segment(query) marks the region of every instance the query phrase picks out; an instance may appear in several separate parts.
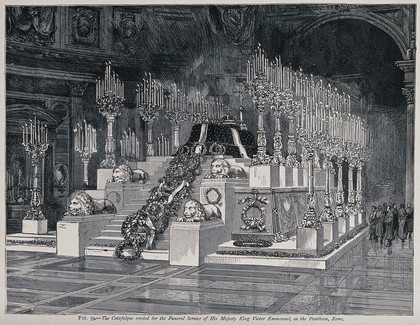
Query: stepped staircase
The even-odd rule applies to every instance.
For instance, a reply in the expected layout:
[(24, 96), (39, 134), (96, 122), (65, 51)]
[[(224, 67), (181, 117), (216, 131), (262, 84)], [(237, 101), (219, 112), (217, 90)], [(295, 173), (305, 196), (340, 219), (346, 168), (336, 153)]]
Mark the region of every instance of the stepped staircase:
[[(121, 228), (128, 215), (134, 213), (144, 205), (149, 197), (151, 189), (158, 185), (157, 180), (164, 176), (166, 170), (172, 157), (168, 157), (166, 160), (150, 161), (147, 169), (140, 166), (150, 174), (150, 179), (148, 183), (138, 185), (138, 190), (135, 198), (133, 198), (128, 202), (124, 202), (123, 207), (116, 215), (115, 219), (110, 222), (98, 237), (92, 238), (90, 244), (85, 250), (85, 254), (86, 258), (93, 257), (111, 257), (115, 256), (114, 252), (117, 245), (124, 239), (121, 233)], [(169, 260), (169, 228), (173, 221), (169, 219), (169, 226), (163, 234), (158, 234), (155, 241), (155, 249), (151, 250), (143, 250), (142, 254), (142, 258), (152, 260)], [(192, 191), (191, 195), (193, 199), (200, 200), (200, 192), (199, 190), (201, 182), (205, 175), (210, 174), (211, 156), (201, 166), (202, 172), (191, 185)], [(230, 163), (245, 168), (250, 165), (250, 159), (227, 159)]]
[[(115, 247), (124, 239), (121, 233), (121, 227), (127, 216), (138, 211), (146, 202), (149, 197), (151, 189), (156, 186), (157, 186), (157, 180), (164, 176), (167, 168), (172, 157), (157, 157), (156, 161), (152, 156), (147, 162), (146, 167), (145, 165), (138, 167), (147, 171), (150, 177), (148, 182), (145, 184), (135, 184), (136, 186), (135, 196), (128, 202), (123, 201), (123, 206), (117, 213), (115, 217), (105, 229), (101, 231), (100, 235), (91, 239), (90, 244), (85, 250), (85, 255), (87, 259), (89, 256), (106, 257), (114, 256)], [(152, 254), (148, 254), (150, 259), (167, 259), (165, 256), (169, 248), (169, 241), (162, 235), (156, 243), (156, 251)]]

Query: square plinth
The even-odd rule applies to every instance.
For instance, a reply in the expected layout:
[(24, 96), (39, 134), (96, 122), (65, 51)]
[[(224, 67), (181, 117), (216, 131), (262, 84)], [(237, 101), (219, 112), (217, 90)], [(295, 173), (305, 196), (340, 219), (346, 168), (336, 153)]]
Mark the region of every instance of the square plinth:
[(47, 225), (48, 222), (46, 218), (45, 220), (22, 220), (22, 233), (27, 234), (47, 234), (48, 230)]
[(112, 179), (113, 169), (105, 168), (101, 168), (97, 170), (97, 189), (100, 190), (104, 190), (106, 187), (108, 180)]
[(324, 221), (323, 220), (322, 225), (324, 229), (324, 240), (328, 242), (331, 242), (337, 240), (339, 236), (339, 230), (338, 221), (328, 222), (330, 221)]
[(98, 215), (78, 216), (65, 216), (63, 220), (57, 223), (57, 255), (66, 256), (79, 257), (85, 255), (85, 249), (89, 244), (92, 238), (99, 236), (102, 230), (104, 230), (111, 220), (115, 219), (115, 214), (96, 214)]
[(350, 230), (350, 224), (349, 219), (348, 217), (344, 217), (340, 216), (339, 218), (338, 216), (338, 226), (339, 234), (342, 235), (346, 233)]
[(324, 230), (321, 226), (320, 228), (297, 228), (297, 250), (305, 250), (314, 251), (318, 252), (324, 245)]
[(256, 165), (250, 167), (249, 176), (249, 186), (255, 188), (264, 188), (279, 187), (280, 183), (279, 166), (263, 165)]
[(204, 263), (204, 259), (206, 255), (216, 252), (219, 245), (227, 240), (223, 222), (219, 220), (218, 221), (198, 222), (173, 222), (170, 228), (170, 240), (169, 261), (170, 265), (198, 266)]

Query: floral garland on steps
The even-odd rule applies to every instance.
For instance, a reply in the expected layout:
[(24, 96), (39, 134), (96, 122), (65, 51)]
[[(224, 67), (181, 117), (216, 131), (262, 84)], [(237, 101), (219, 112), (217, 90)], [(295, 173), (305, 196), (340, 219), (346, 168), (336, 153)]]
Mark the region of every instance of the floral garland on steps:
[[(124, 240), (118, 244), (115, 250), (115, 255), (119, 258), (125, 260), (135, 260), (141, 256), (141, 246), (146, 242), (146, 249), (152, 249), (155, 236), (164, 232), (168, 226), (170, 218), (176, 218), (179, 209), (183, 200), (187, 199), (191, 199), (191, 191), (190, 186), (201, 173), (201, 165), (206, 159), (203, 153), (196, 153), (193, 147), (182, 146), (178, 151), (174, 158), (170, 162), (163, 178), (159, 179), (159, 185), (153, 188), (149, 197), (144, 206), (135, 213), (129, 215), (123, 223), (121, 230)], [(134, 250), (134, 254), (129, 252)]]

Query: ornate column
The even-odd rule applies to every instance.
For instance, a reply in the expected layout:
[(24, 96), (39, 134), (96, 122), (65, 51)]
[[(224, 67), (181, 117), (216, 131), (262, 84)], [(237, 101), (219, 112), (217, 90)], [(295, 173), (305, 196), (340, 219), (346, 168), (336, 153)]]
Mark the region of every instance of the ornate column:
[(415, 93), (415, 88), (403, 88), (403, 93), (407, 100), (407, 123), (406, 146), (406, 193), (405, 197), (406, 203), (413, 202), (414, 198), (414, 149), (415, 127), (415, 123), (414, 125), (415, 117), (414, 111), (415, 109), (414, 103)]
[[(397, 61), (396, 63), (404, 72), (404, 83), (405, 87), (401, 89), (407, 100), (407, 113), (406, 156), (406, 190), (405, 196), (406, 202), (413, 202), (414, 198), (414, 145), (415, 131), (414, 118), (415, 79), (415, 60), (411, 59), (412, 60)], [(415, 40), (413, 36), (412, 43), (413, 51), (415, 51)], [(413, 54), (410, 58), (415, 58)]]
[[(67, 81), (67, 86), (69, 87), (70, 97), (70, 120), (69, 122), (71, 130), (75, 129), (77, 121), (83, 120), (83, 113), (82, 98), (86, 89), (87, 89), (88, 83), (87, 82), (71, 81)], [(77, 189), (81, 189), (83, 185), (83, 176), (80, 172), (77, 166), (80, 166), (80, 158), (74, 150), (74, 139), (71, 135), (69, 138), (69, 193), (71, 193)]]
[(273, 145), (274, 149), (273, 156), (271, 163), (273, 164), (284, 165), (286, 161), (282, 153), (282, 143), (281, 126), (281, 122), (280, 120), (281, 116), (281, 112), (282, 110), (280, 106), (272, 106), (273, 112), (274, 110), (275, 124), (275, 130), (274, 134)]

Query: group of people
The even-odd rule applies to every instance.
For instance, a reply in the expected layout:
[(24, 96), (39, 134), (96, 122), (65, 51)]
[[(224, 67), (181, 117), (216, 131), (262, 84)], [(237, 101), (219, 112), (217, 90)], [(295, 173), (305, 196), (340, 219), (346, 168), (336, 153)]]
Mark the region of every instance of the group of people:
[(409, 202), (406, 208), (403, 202), (398, 210), (396, 203), (392, 204), (388, 204), (384, 203), (383, 206), (372, 206), (372, 211), (369, 217), (370, 239), (373, 242), (378, 242), (385, 245), (387, 247), (391, 246), (394, 239), (400, 239), (403, 243), (407, 238), (411, 239), (413, 228), (413, 207)]

